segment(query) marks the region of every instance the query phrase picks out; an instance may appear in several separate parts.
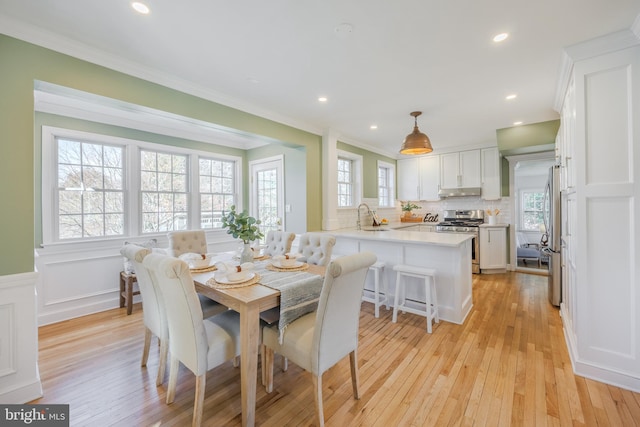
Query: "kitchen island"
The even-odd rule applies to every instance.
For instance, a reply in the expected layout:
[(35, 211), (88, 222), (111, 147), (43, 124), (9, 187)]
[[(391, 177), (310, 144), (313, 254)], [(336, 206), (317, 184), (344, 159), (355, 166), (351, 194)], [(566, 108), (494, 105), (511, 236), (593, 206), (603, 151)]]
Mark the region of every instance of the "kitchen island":
[[(418, 231), (406, 231), (395, 229), (390, 227), (367, 227), (362, 230), (343, 229), (329, 232), (336, 237), (336, 244), (332, 252), (337, 256), (351, 254), (364, 251), (370, 251), (376, 254), (379, 261), (386, 262), (384, 276), (392, 301), (395, 290), (396, 276), (392, 266), (398, 264), (404, 264), (436, 269), (436, 286), (440, 319), (461, 325), (473, 306), (472, 289), (471, 248), (472, 236), (467, 234), (441, 233)], [(416, 307), (425, 300), (424, 286), (416, 286), (407, 287), (407, 299), (416, 303)], [(372, 274), (369, 274), (365, 286), (365, 294), (371, 294), (373, 289)]]

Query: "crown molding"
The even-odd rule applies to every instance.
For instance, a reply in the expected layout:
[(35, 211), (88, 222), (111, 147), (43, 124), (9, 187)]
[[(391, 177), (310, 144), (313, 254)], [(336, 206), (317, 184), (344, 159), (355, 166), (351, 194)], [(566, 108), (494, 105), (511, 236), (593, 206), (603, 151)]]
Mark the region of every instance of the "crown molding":
[(0, 33), (45, 48), (119, 72), (197, 97), (288, 126), (317, 135), (322, 135), (322, 130), (313, 125), (279, 114), (267, 109), (241, 100), (170, 74), (162, 72), (102, 51), (87, 45), (10, 18), (0, 13)]

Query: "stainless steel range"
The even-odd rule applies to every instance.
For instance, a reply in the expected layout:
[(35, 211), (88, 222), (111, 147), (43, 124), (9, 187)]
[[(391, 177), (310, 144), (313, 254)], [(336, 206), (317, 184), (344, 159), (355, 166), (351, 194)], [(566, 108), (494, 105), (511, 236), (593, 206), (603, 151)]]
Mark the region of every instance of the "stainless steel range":
[(484, 222), (484, 210), (445, 210), (443, 214), (443, 221), (436, 225), (436, 232), (460, 233), (473, 234), (472, 249), (472, 272), (476, 274), (480, 273), (479, 260), (480, 260), (479, 239), (479, 225)]

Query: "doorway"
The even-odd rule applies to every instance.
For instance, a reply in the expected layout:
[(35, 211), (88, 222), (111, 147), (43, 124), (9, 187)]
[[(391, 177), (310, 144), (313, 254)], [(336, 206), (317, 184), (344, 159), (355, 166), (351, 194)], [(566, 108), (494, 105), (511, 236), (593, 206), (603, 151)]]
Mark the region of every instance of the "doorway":
[(285, 230), (284, 215), (284, 177), (283, 156), (276, 156), (250, 162), (249, 165), (251, 177), (250, 208), (251, 215), (262, 222), (260, 227), (265, 236), (271, 230)]
[(512, 227), (510, 227), (511, 240), (510, 261), (511, 265), (515, 271), (536, 274), (548, 275), (548, 256), (539, 251), (545, 230), (543, 225), (544, 191), (548, 175), (549, 168), (555, 163), (555, 151), (546, 151), (546, 152), (522, 155), (508, 156), (510, 175), (510, 186), (511, 210), (513, 214)]

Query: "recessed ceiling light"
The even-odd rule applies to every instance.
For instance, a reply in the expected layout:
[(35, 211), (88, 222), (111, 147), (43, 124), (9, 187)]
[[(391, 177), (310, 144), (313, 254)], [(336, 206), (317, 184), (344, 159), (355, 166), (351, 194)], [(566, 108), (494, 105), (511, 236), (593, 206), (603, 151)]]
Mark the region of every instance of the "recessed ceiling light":
[(378, 126), (374, 124), (375, 125), (371, 125), (370, 128), (370, 129), (374, 130), (378, 128)]
[(327, 102), (328, 98), (326, 97), (319, 97), (318, 100), (320, 102)]
[(509, 35), (507, 34), (509, 33), (500, 33), (493, 37), (493, 41), (496, 42), (501, 42), (507, 39)]
[(508, 100), (512, 100), (516, 98), (517, 96), (517, 94), (509, 94), (511, 95), (507, 95), (505, 99)]
[(135, 1), (131, 3), (132, 8), (139, 13), (144, 14), (148, 14), (151, 12), (150, 11), (149, 7), (145, 4), (144, 3)]
[(516, 126), (519, 125), (520, 125), (524, 122), (520, 121), (517, 121), (512, 124)]

